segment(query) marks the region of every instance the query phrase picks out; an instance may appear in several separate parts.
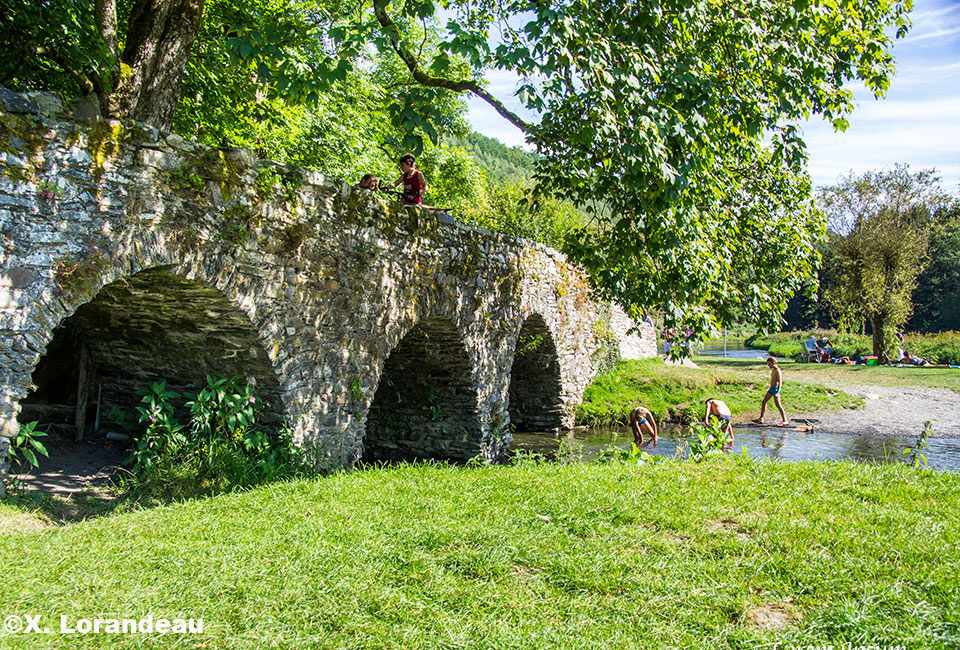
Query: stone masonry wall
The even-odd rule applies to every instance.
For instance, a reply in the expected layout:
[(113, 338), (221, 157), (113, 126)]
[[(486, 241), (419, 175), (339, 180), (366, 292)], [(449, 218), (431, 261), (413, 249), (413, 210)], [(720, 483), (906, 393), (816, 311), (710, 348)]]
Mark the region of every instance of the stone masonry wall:
[[(463, 458), (475, 454), (498, 458), (509, 444), (509, 384), (519, 333), (531, 316), (549, 332), (559, 379), (543, 403), (559, 412), (558, 425), (569, 426), (604, 340), (603, 332), (613, 331), (624, 356), (651, 356), (657, 352), (652, 330), (626, 334), (633, 324), (619, 309), (601, 309), (592, 298), (583, 273), (550, 248), (477, 228), (437, 222), (431, 213), (405, 207), (311, 171), (260, 160), (249, 150), (208, 148), (133, 122), (79, 122), (49, 94), (17, 95), (0, 90), (0, 422), (4, 436), (14, 435), (22, 402), (28, 404), (32, 374), (55, 337), (80, 341), (106, 402), (121, 402), (137, 382), (161, 379), (189, 388), (213, 371), (241, 374), (268, 393), (272, 414), (293, 424), (296, 439), (314, 453), (318, 467), (350, 465), (363, 455), (366, 418), (371, 409), (384, 413), (384, 404), (373, 405), (384, 371), (405, 362), (387, 362), (408, 335), (414, 350), (431, 351), (430, 332), (441, 332), (445, 350), (429, 378), (434, 436), (458, 438), (446, 455)], [(411, 441), (400, 456), (430, 455), (427, 447)], [(390, 420), (386, 415), (378, 420), (382, 439)]]

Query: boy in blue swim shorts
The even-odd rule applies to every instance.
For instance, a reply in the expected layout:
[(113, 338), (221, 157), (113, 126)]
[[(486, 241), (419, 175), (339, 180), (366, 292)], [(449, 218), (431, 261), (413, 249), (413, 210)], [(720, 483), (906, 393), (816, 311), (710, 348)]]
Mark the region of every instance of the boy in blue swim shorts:
[(782, 372), (774, 357), (768, 357), (767, 364), (771, 371), (770, 386), (764, 396), (761, 404), (759, 417), (753, 420), (753, 423), (762, 424), (767, 402), (772, 398), (781, 416), (781, 421), (778, 426), (784, 426), (788, 424), (787, 418), (780, 399), (780, 393), (782, 386)]

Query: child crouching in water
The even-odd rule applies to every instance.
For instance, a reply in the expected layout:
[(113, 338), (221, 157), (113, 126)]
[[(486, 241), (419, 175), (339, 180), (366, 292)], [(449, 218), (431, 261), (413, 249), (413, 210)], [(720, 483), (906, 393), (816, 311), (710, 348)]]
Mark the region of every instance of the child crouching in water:
[(649, 434), (655, 447), (658, 443), (658, 431), (657, 424), (651, 412), (647, 409), (641, 406), (637, 406), (631, 411), (629, 419), (631, 429), (634, 435), (634, 442), (638, 447), (643, 443), (644, 432)]

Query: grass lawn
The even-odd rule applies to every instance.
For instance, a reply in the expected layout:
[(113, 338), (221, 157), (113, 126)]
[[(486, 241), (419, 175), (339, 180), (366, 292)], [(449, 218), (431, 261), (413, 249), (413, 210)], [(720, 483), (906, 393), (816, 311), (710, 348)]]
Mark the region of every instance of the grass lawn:
[[(766, 644), (850, 644), (955, 649), (960, 641), (960, 474), (851, 463), (775, 463), (732, 457), (696, 464), (670, 461), (649, 465), (523, 464), (512, 467), (403, 466), (272, 485), (248, 492), (101, 517), (47, 530), (0, 527), (4, 615), (41, 615), (50, 635), (0, 634), (3, 648), (517, 648), (756, 648)], [(202, 617), (205, 632), (190, 636), (59, 635), (59, 618), (142, 617)], [(10, 502), (0, 506), (0, 519), (32, 516)]]
[[(577, 424), (597, 425), (626, 422), (633, 405), (642, 404), (660, 420), (671, 414), (687, 422), (702, 419), (704, 400), (714, 396), (725, 401), (739, 421), (755, 417), (764, 394), (769, 386), (770, 372), (765, 363), (751, 360), (719, 360), (701, 357), (695, 360), (701, 369), (666, 365), (659, 359), (621, 362), (614, 370), (597, 377), (584, 393), (583, 403), (577, 410)], [(781, 398), (788, 414), (834, 408), (854, 408), (863, 404), (862, 400), (839, 389), (824, 385), (822, 378), (793, 375), (794, 364), (784, 364), (784, 384)], [(777, 413), (771, 401), (767, 407)]]
[[(803, 363), (790, 360), (777, 360), (783, 369), (786, 381), (794, 380), (806, 382), (829, 382), (835, 385), (874, 385), (931, 388), (947, 388), (960, 393), (960, 369), (927, 367), (901, 367)], [(728, 369), (732, 371), (759, 371), (767, 366), (761, 361), (736, 359), (720, 359), (697, 357), (696, 363), (709, 370)]]

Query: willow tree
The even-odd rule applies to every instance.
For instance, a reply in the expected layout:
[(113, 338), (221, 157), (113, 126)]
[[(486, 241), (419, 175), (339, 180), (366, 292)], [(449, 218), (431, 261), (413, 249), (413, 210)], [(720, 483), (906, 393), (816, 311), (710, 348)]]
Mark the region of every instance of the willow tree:
[(818, 200), (829, 217), (830, 228), (836, 235), (830, 239), (828, 282), (823, 295), (836, 314), (841, 328), (858, 329), (865, 319), (871, 324), (873, 353), (884, 361), (889, 360), (894, 344), (894, 333), (906, 323), (913, 311), (912, 297), (919, 276), (929, 261), (928, 248), (930, 234), (939, 213), (947, 207), (951, 198), (943, 192), (933, 169), (911, 172), (907, 166), (898, 165), (893, 169), (846, 176), (837, 185), (821, 189)]
[[(775, 326), (790, 296), (814, 275), (817, 261), (814, 245), (824, 231), (813, 202), (799, 122), (817, 114), (845, 129), (854, 104), (847, 83), (857, 79), (878, 96), (884, 95), (894, 71), (891, 43), (909, 27), (910, 0), (667, 0), (661, 3), (606, 0), (370, 0), (371, 4), (260, 0), (254, 4), (296, 19), (258, 24), (238, 2), (236, 25), (225, 25), (221, 35), (237, 63), (256, 66), (258, 83), (308, 99), (333, 81), (342, 81), (370, 49), (395, 57), (406, 72), (389, 107), (392, 125), (404, 134), (403, 145), (416, 151), (426, 138), (437, 139), (443, 99), (450, 93), (472, 94), (489, 103), (507, 121), (522, 129), (539, 156), (536, 177), (541, 189), (594, 210), (597, 222), (571, 238), (566, 249), (589, 268), (596, 283), (630, 306), (663, 305), (668, 322), (708, 333), (740, 312), (766, 326)], [(22, 47), (8, 56), (0, 46), (0, 75), (42, 59), (46, 67), (63, 69), (99, 97), (106, 113), (126, 115), (164, 127), (170, 126), (190, 46), (204, 20), (204, 0), (138, 0), (130, 5), (98, 0), (92, 18), (81, 0), (2, 0), (13, 8), (3, 32), (20, 24), (17, 14), (32, 18), (38, 28), (15, 37), (42, 47)], [(522, 79), (515, 96), (529, 112), (522, 115), (486, 89), (482, 76), (489, 70), (508, 70)], [(56, 26), (83, 35), (70, 42), (39, 38)], [(435, 29), (436, 47), (423, 48), (426, 27)], [(299, 48), (300, 39), (313, 39), (306, 51)]]

